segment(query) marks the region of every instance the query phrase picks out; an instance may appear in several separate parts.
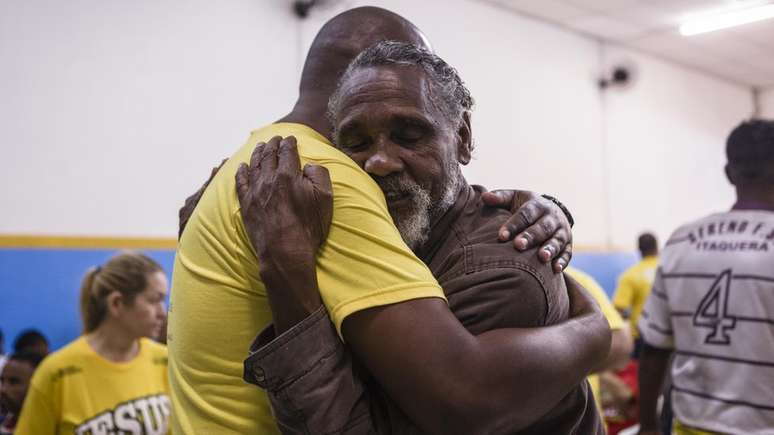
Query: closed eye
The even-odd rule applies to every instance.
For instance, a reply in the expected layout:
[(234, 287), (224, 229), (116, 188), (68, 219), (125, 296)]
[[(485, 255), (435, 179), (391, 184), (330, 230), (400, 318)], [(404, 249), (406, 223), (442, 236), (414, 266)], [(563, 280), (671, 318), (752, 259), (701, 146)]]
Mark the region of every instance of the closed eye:
[(397, 143), (407, 145), (412, 145), (426, 138), (432, 132), (432, 128), (422, 120), (406, 117), (398, 117), (394, 121), (391, 134), (391, 138)]
[(345, 138), (340, 141), (339, 147), (345, 151), (351, 152), (355, 152), (360, 151), (368, 147), (371, 143), (370, 139), (366, 138), (358, 137), (352, 137), (350, 138)]

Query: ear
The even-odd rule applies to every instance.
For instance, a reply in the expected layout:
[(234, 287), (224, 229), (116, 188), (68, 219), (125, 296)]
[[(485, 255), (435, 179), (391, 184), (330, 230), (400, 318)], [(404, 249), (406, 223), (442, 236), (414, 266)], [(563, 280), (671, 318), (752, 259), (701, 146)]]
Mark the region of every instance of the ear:
[(114, 317), (118, 317), (121, 311), (125, 304), (124, 303), (122, 295), (117, 291), (112, 291), (106, 298), (106, 303), (107, 311)]
[(724, 168), (725, 173), (728, 180), (732, 185), (736, 185), (735, 174), (733, 168), (731, 168), (730, 164), (726, 164)]
[(458, 145), (457, 143), (458, 162), (463, 165), (467, 165), (471, 161), (472, 147), (471, 113), (470, 111), (465, 111), (462, 116), (463, 118), (457, 131), (457, 135)]

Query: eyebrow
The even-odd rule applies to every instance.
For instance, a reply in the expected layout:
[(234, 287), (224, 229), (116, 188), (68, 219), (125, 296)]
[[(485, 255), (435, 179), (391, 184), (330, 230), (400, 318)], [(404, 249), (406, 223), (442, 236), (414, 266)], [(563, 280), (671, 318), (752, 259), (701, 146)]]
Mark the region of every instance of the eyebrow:
[(415, 116), (405, 115), (397, 114), (399, 115), (394, 115), (390, 121), (395, 123), (399, 123), (404, 124), (410, 126), (424, 128), (431, 128), (431, 123), (423, 116)]
[(338, 136), (343, 136), (348, 134), (352, 134), (355, 131), (361, 129), (362, 124), (359, 120), (349, 121), (344, 123), (341, 127), (337, 129)]

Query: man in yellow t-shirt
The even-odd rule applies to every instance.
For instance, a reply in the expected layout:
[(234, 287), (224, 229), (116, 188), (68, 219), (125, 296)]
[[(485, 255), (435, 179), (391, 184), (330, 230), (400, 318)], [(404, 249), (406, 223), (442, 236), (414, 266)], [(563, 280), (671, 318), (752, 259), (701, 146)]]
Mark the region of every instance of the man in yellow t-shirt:
[[(181, 236), (174, 268), (168, 332), (170, 383), (173, 404), (172, 431), (179, 434), (278, 433), (265, 392), (242, 381), (243, 363), (254, 335), (272, 321), (265, 288), (260, 279), (257, 257), (246, 235), (236, 194), (235, 173), (240, 164), (248, 161), (256, 144), (277, 136), (296, 137), (301, 164), (313, 163), (324, 166), (329, 171), (333, 190), (333, 218), (327, 240), (317, 255), (317, 277), (323, 301), (337, 329), (341, 332), (342, 322), (351, 314), (372, 308), (419, 300), (444, 300), (443, 292), (425, 264), (418, 260), (405, 244), (394, 226), (379, 186), (349, 158), (336, 149), (321, 132), (330, 132), (331, 125), (324, 115), (328, 100), (342, 71), (361, 50), (383, 39), (400, 40), (427, 46), (424, 36), (405, 19), (379, 8), (357, 8), (337, 16), (325, 25), (313, 43), (302, 75), (300, 96), (293, 111), (276, 123), (254, 131), (245, 145), (222, 166), (202, 195)], [(601, 343), (599, 334), (589, 332), (578, 339)], [(546, 250), (550, 258), (561, 253), (565, 247), (557, 245)], [(592, 359), (587, 355), (572, 355), (567, 358), (588, 363)], [(591, 321), (596, 327), (596, 319), (588, 318), (583, 322)], [(569, 382), (557, 381), (562, 387)], [(264, 373), (271, 380), (272, 373)]]
[(607, 361), (596, 372), (588, 377), (597, 405), (600, 410), (600, 415), (604, 415), (601, 408), (600, 383), (598, 373), (605, 370), (614, 370), (619, 369), (625, 365), (629, 359), (633, 347), (631, 334), (628, 325), (616, 310), (605, 292), (595, 279), (586, 273), (573, 267), (568, 267), (565, 272), (581, 284), (597, 302), (609, 324), (612, 334), (611, 346)]
[(640, 343), (639, 333), (637, 326), (642, 310), (651, 290), (658, 265), (658, 245), (656, 237), (650, 233), (644, 233), (638, 237), (638, 249), (642, 257), (641, 261), (628, 269), (620, 276), (613, 300), (614, 305), (629, 322), (632, 334), (635, 339), (635, 345), (634, 354), (635, 358), (639, 355)]
[[(323, 115), (329, 93), (319, 76), (337, 74), (334, 59), (327, 56), (328, 65), (312, 56), (330, 50), (331, 40), (318, 37), (313, 46), (302, 78), (300, 99), (293, 112), (279, 122), (254, 131), (245, 145), (224, 164), (202, 196), (181, 237), (175, 261), (169, 314), (168, 341), (170, 356), (170, 384), (173, 394), (173, 434), (278, 433), (265, 393), (242, 380), (243, 363), (254, 334), (272, 321), (264, 286), (260, 280), (257, 259), (245, 233), (235, 189), (235, 173), (239, 164), (248, 161), (256, 144), (277, 136), (296, 136), (302, 163), (314, 162), (328, 168), (334, 191), (334, 211), (328, 239), (319, 254), (318, 276), (323, 300), (338, 328), (347, 315), (364, 308), (424, 297), (443, 298), (443, 293), (428, 269), (405, 245), (393, 224), (379, 186), (350, 159), (339, 151), (318, 131), (330, 131)], [(416, 43), (424, 43), (417, 31), (410, 32), (394, 25), (396, 18), (387, 16), (391, 28), (368, 21), (348, 29), (358, 39), (348, 46), (341, 44), (337, 53), (345, 58), (336, 59), (342, 68), (367, 44), (383, 39), (408, 39)], [(335, 77), (330, 77), (328, 86), (335, 87)]]

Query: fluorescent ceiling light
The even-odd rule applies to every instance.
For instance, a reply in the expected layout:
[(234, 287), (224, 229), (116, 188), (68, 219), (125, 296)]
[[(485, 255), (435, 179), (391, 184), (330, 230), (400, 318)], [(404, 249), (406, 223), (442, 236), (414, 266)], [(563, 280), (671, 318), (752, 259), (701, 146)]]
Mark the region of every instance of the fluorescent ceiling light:
[(767, 4), (767, 5), (732, 11), (721, 14), (716, 14), (694, 19), (685, 23), (679, 27), (682, 35), (689, 36), (713, 31), (773, 18), (774, 18), (774, 4)]

